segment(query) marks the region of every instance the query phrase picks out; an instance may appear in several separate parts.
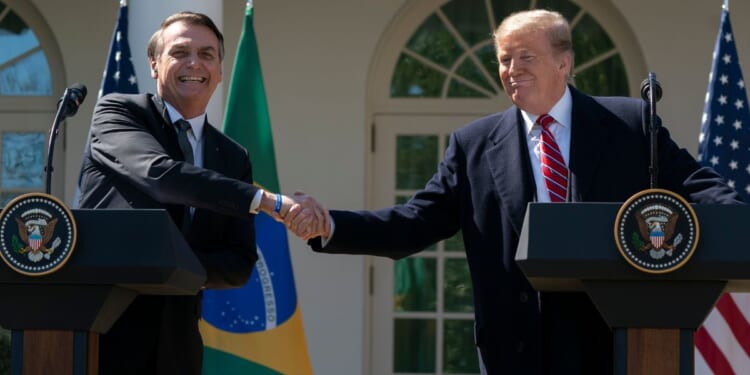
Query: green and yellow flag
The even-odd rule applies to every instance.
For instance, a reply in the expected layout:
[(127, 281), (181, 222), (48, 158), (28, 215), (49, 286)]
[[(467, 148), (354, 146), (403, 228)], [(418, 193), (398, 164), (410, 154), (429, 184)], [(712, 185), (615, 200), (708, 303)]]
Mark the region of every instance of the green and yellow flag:
[[(247, 284), (243, 288), (224, 290), (208, 290), (204, 292), (201, 327), (204, 344), (204, 359), (203, 374), (303, 375), (313, 374), (308, 355), (301, 314), (298, 304), (285, 226), (260, 213), (255, 220), (257, 250), (259, 259)], [(223, 132), (247, 148), (253, 162), (254, 178), (257, 184), (272, 192), (280, 191), (276, 167), (271, 127), (253, 24), (253, 12), (252, 1), (247, 2), (244, 26), (239, 43), (230, 85)]]

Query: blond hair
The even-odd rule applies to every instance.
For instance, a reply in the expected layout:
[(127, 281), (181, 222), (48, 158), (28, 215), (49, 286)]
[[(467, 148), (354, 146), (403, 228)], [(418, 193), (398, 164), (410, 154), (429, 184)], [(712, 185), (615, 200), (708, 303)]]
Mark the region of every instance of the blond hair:
[(537, 9), (517, 12), (510, 15), (504, 19), (494, 32), (493, 36), (496, 52), (500, 41), (504, 38), (516, 34), (526, 34), (541, 31), (545, 33), (552, 49), (556, 54), (565, 53), (570, 53), (573, 58), (573, 52), (571, 31), (568, 22), (559, 12)]

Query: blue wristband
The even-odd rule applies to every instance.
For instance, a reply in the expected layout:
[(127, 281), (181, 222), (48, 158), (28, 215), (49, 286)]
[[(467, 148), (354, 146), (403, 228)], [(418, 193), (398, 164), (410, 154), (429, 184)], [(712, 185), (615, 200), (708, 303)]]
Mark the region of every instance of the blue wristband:
[(281, 209), (282, 205), (282, 195), (277, 193), (276, 196), (276, 203), (274, 208), (274, 212), (277, 214), (280, 214)]

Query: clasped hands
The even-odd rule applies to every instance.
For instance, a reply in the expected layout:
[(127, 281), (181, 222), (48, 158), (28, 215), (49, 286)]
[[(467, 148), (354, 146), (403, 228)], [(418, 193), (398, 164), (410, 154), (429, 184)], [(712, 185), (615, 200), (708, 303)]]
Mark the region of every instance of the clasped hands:
[[(329, 211), (314, 198), (302, 192), (295, 192), (292, 196), (280, 195), (281, 204), (278, 210), (275, 209), (276, 205), (276, 194), (270, 194), (270, 197), (264, 197), (264, 200), (272, 199), (274, 209), (264, 209), (263, 211), (272, 216), (276, 221), (284, 223), (288, 230), (304, 241), (317, 237), (329, 238), (331, 226)], [(262, 204), (261, 206), (269, 207), (271, 206)]]

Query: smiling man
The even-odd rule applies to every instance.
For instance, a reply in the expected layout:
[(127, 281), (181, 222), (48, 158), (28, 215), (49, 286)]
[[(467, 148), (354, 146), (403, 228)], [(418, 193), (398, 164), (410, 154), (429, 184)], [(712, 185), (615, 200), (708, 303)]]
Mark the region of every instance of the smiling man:
[[(408, 256), (461, 231), (472, 281), (475, 310), (475, 338), (483, 374), (611, 374), (613, 370), (613, 339), (612, 332), (585, 293), (537, 293), (515, 263), (515, 254), (528, 202), (623, 202), (638, 191), (649, 188), (649, 139), (643, 131), (642, 116), (644, 101), (632, 98), (589, 96), (569, 84), (573, 65), (573, 47), (569, 24), (559, 13), (542, 10), (517, 12), (503, 20), (494, 34), (500, 80), (514, 105), (505, 110), (474, 121), (452, 133), (444, 157), (432, 178), (407, 203), (372, 211), (330, 210), (333, 225), (310, 241), (313, 250), (330, 253), (367, 254), (399, 259)], [(736, 203), (737, 196), (712, 169), (701, 167), (687, 152), (672, 141), (664, 128), (658, 135), (660, 187), (674, 191), (694, 203)], [(293, 212), (287, 216), (287, 227), (303, 238), (310, 238), (310, 233), (298, 233), (298, 221)]]
[[(151, 39), (147, 49), (152, 77), (157, 81), (157, 95), (149, 94), (132, 95), (111, 94), (98, 99), (93, 116), (88, 147), (84, 153), (81, 188), (81, 208), (155, 208), (166, 209), (207, 272), (206, 288), (230, 288), (244, 285), (257, 259), (253, 220), (254, 214), (263, 211), (281, 220), (290, 209), (312, 216), (324, 217), (323, 213), (306, 209), (291, 198), (264, 191), (252, 185), (252, 172), (248, 152), (207, 123), (206, 107), (215, 89), (222, 79), (223, 37), (210, 18), (200, 13), (180, 12), (167, 18)], [(202, 343), (198, 329), (200, 313), (200, 295), (192, 296), (138, 296), (108, 332), (100, 337), (100, 373), (105, 374), (200, 374), (202, 363)]]

